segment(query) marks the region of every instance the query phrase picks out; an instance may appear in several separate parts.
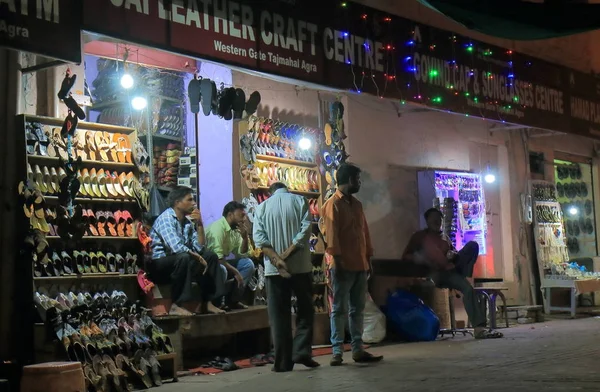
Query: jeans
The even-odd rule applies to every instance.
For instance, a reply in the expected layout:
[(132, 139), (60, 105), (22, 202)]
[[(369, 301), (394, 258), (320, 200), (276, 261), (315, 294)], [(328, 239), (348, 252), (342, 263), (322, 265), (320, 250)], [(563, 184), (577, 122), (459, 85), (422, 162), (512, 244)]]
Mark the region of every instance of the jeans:
[(473, 274), (473, 270), (479, 254), (479, 246), (477, 242), (473, 241), (470, 241), (464, 245), (464, 246), (457, 254), (453, 261), (456, 266), (456, 271), (461, 275), (468, 278), (471, 278)]
[(351, 337), (351, 345), (353, 353), (360, 353), (363, 349), (363, 343), (362, 338), (363, 330), (364, 312), (367, 290), (367, 271), (351, 271), (339, 270), (334, 268), (331, 271), (333, 294), (333, 303), (330, 317), (331, 327), (331, 342), (334, 355), (342, 355), (345, 335), (345, 330), (346, 320), (349, 320), (349, 329)]
[[(278, 275), (266, 277), (266, 281), (269, 321), (272, 333), (275, 355), (274, 369), (278, 371), (291, 371), (295, 362), (301, 361), (312, 357), (312, 347), (314, 312), (312, 296), (313, 289), (312, 284), (312, 273), (294, 274), (288, 280)], [(292, 338), (291, 307), (291, 299), (292, 293), (297, 297), (296, 332)]]
[[(229, 260), (228, 263), (238, 270), (243, 278), (244, 284), (244, 288), (246, 287), (253, 276), (256, 269), (252, 260), (248, 258), (243, 258), (235, 260)], [(226, 284), (228, 277), (228, 271), (224, 265), (221, 265), (217, 272), (216, 285), (216, 291), (214, 297), (215, 299), (230, 294)], [(234, 291), (242, 291), (244, 290), (232, 290)], [(234, 286), (237, 287), (237, 282)]]
[[(207, 262), (207, 271), (203, 274), (203, 269), (200, 263), (190, 255), (186, 253), (175, 254), (151, 261), (148, 265), (148, 274), (151, 280), (157, 284), (171, 284), (171, 293), (172, 301), (180, 306), (183, 302), (198, 301), (205, 301), (209, 299), (215, 291), (215, 278), (218, 273), (219, 267), (218, 258), (216, 254), (203, 248), (201, 255)], [(192, 283), (197, 283), (200, 290), (199, 296), (196, 296), (192, 288)]]

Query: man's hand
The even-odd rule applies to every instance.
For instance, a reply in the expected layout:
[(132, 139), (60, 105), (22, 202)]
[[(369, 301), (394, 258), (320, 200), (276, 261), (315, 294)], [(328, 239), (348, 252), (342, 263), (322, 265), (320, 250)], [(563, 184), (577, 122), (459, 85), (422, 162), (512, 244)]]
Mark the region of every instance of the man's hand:
[(201, 226), (203, 225), (201, 213), (199, 209), (197, 208), (192, 211), (192, 212), (189, 216), (192, 221), (195, 222), (196, 225)]
[(285, 260), (297, 250), (295, 249), (297, 249), (295, 244), (292, 244), (285, 252), (281, 254), (281, 259), (284, 260)]
[(247, 237), (249, 232), (250, 232), (249, 227), (248, 228), (249, 224), (247, 218), (237, 227), (238, 232), (242, 235), (243, 239)]
[(244, 281), (242, 276), (239, 271), (236, 270), (234, 273), (234, 277), (237, 282), (239, 288), (242, 288), (244, 285)]
[(190, 255), (196, 259), (204, 268), (204, 270), (203, 274), (206, 273), (207, 269), (207, 263), (205, 259), (201, 256), (198, 254), (194, 252), (190, 252)]
[(287, 264), (285, 262), (282, 258), (276, 258), (271, 260), (272, 264), (276, 267), (281, 277), (287, 279), (291, 278), (291, 274), (289, 273)]

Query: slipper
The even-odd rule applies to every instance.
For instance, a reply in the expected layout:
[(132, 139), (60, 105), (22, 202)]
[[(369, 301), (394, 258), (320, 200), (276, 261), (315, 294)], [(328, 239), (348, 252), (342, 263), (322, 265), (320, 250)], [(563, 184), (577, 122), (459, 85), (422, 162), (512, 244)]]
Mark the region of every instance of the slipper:
[(216, 85), (209, 79), (205, 78), (200, 81), (200, 87), (203, 114), (206, 116), (210, 115), (213, 103), (214, 98), (213, 93), (213, 86), (216, 93)]
[(86, 117), (85, 113), (81, 107), (80, 107), (72, 96), (70, 96), (62, 100), (65, 104), (80, 120), (84, 120)]
[(245, 106), (246, 115), (249, 116), (255, 113), (261, 101), (261, 96), (259, 92), (257, 91), (253, 91), (255, 92), (252, 92)]
[(226, 120), (232, 120), (232, 105), (235, 98), (235, 88), (230, 87), (223, 90), (219, 96), (218, 107), (218, 115)]
[(188, 94), (190, 105), (190, 111), (195, 114), (200, 111), (201, 87), (201, 82), (195, 77), (188, 83)]
[(325, 140), (326, 145), (329, 146), (332, 144), (332, 136), (333, 130), (330, 124), (328, 123), (326, 123), (324, 128)]
[(61, 87), (57, 95), (59, 99), (64, 100), (65, 100), (76, 82), (77, 76), (76, 74), (71, 75), (71, 73), (70, 69), (68, 69), (65, 74), (65, 76), (61, 84)]
[(243, 90), (239, 88), (235, 88), (235, 97), (232, 104), (234, 113), (233, 116), (234, 119), (240, 119), (242, 118), (246, 103), (245, 94)]
[(60, 132), (60, 137), (65, 138), (69, 135), (73, 136), (74, 135), (77, 128), (78, 121), (77, 117), (72, 115), (70, 111), (69, 113), (65, 119), (62, 128)]

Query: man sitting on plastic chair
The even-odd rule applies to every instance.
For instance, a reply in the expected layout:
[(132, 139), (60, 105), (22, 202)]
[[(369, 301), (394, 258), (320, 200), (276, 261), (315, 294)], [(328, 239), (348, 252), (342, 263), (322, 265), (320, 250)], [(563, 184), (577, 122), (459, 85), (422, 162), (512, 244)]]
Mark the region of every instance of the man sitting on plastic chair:
[(474, 328), (474, 338), (479, 339), (503, 338), (502, 333), (485, 328), (487, 320), (484, 309), (468, 279), (472, 278), (473, 269), (478, 256), (479, 248), (477, 243), (472, 241), (467, 243), (460, 251), (456, 251), (450, 239), (442, 233), (441, 228), (444, 215), (437, 208), (432, 208), (423, 213), (428, 227), (413, 234), (404, 252), (402, 259), (419, 263), (427, 263), (432, 269), (432, 279), (437, 287), (442, 287), (457, 290), (462, 293), (465, 309)]

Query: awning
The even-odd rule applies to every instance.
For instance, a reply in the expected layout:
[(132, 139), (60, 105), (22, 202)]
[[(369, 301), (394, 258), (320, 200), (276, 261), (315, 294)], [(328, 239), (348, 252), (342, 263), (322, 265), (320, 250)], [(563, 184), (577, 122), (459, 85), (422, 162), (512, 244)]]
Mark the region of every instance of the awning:
[(535, 3), (523, 0), (417, 0), (422, 4), (441, 13), (468, 28), (491, 36), (514, 40), (535, 40), (553, 38), (581, 33), (593, 30), (600, 29), (600, 4), (579, 4), (580, 1), (567, 0), (542, 3)]

